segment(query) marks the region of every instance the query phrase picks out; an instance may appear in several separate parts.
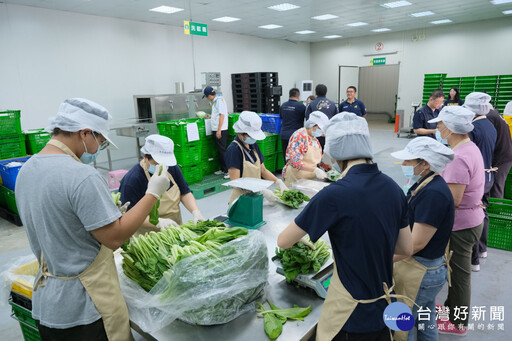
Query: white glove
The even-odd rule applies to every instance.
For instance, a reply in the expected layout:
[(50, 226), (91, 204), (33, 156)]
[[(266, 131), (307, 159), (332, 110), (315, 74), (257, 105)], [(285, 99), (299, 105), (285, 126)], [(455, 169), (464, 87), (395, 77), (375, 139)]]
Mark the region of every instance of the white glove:
[(201, 221), (205, 221), (205, 219), (199, 210), (197, 209), (192, 212), (193, 217), (193, 221), (195, 225), (196, 224)]
[(158, 201), (163, 194), (163, 193), (167, 191), (170, 185), (170, 180), (167, 175), (167, 171), (163, 165), (157, 165), (156, 170), (152, 177), (149, 180), (147, 189), (146, 194), (150, 194), (154, 196)]
[(326, 172), (323, 170), (317, 167), (315, 167), (314, 173), (317, 179), (322, 180), (326, 179), (327, 177)]
[(278, 201), (279, 199), (275, 196), (271, 190), (265, 189), (263, 190), (262, 190), (258, 193), (262, 194), (265, 199), (271, 203), (274, 203)]
[(304, 236), (300, 241), (301, 242), (305, 245), (309, 247), (310, 249), (315, 250), (315, 248), (314, 244), (309, 241), (306, 240)]
[(279, 188), (281, 192), (282, 195), (284, 193), (282, 192), (289, 190), (289, 189), (284, 183), (281, 179), (277, 179), (277, 181), (275, 183)]
[(165, 229), (169, 227), (178, 227), (179, 225), (174, 220), (166, 218), (158, 218), (158, 222), (156, 226), (156, 227), (161, 229)]
[(121, 201), (119, 201), (115, 204), (117, 205), (119, 210), (121, 213), (122, 214), (126, 213), (128, 206), (130, 206), (130, 202), (129, 201), (125, 202), (122, 206), (121, 203)]

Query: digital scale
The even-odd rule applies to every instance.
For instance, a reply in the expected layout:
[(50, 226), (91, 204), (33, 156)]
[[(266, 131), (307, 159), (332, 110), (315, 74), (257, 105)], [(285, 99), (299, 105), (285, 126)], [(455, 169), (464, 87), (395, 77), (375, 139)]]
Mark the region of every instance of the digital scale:
[[(317, 273), (304, 274), (300, 274), (291, 282), (297, 285), (302, 287), (309, 288), (316, 292), (317, 295), (323, 299), (327, 298), (326, 297), (327, 291), (331, 281), (331, 278), (334, 272), (334, 264), (331, 251), (331, 256)], [(285, 273), (280, 261), (275, 255), (272, 260), (277, 267), (276, 272), (281, 275), (285, 276)]]

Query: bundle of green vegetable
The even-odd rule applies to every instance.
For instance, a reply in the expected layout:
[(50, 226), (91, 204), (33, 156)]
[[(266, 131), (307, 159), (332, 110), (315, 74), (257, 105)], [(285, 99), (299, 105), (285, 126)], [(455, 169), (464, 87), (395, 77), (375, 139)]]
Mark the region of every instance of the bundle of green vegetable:
[(305, 201), (309, 201), (311, 199), (298, 190), (285, 190), (281, 195), (281, 193), (280, 189), (275, 189), (274, 191), (274, 195), (281, 200), (281, 202), (287, 205), (296, 209), (298, 209), (300, 204)]
[[(224, 224), (216, 221), (207, 221), (194, 226), (193, 224), (187, 223), (188, 228), (184, 226), (166, 229), (159, 232), (154, 232), (134, 238), (123, 245), (123, 261), (122, 268), (127, 277), (131, 279), (147, 291), (150, 291), (157, 282), (161, 279), (165, 272), (171, 268), (179, 261), (185, 258), (202, 252), (208, 250), (217, 248), (221, 245), (248, 233), (247, 229), (240, 227), (227, 228)], [(206, 233), (202, 233), (205, 229)]]
[(119, 192), (115, 193), (111, 193), (112, 201), (113, 199), (114, 204), (118, 205), (119, 200), (120, 202), (121, 193)]
[(337, 171), (333, 169), (327, 172), (326, 171), (327, 179), (328, 181), (334, 182), (338, 180), (341, 174)]
[[(320, 238), (316, 243), (312, 244), (315, 246), (315, 250), (313, 250), (301, 242), (297, 243), (288, 249), (282, 249), (276, 248), (276, 256), (278, 257), (285, 272), (285, 277), (287, 282), (291, 282), (300, 274), (308, 274), (312, 269), (314, 273), (318, 272), (325, 263), (330, 258), (329, 246)], [(307, 237), (304, 237), (309, 241), (311, 240)]]
[(265, 331), (269, 338), (273, 340), (280, 336), (281, 332), (282, 334), (283, 325), (288, 319), (293, 320), (299, 320), (303, 321), (306, 316), (311, 312), (311, 306), (305, 307), (307, 308), (302, 308), (296, 305), (295, 304), (293, 308), (281, 309), (274, 305), (269, 301), (267, 301), (271, 309), (267, 311), (264, 306), (259, 302), (256, 303), (260, 306), (257, 309), (258, 316), (264, 318), (264, 327)]

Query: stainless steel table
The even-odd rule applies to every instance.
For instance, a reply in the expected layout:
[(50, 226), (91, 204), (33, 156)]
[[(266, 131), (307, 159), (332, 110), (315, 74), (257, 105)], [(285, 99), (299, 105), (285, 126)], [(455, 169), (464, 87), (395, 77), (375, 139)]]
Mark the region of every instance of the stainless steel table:
[[(280, 204), (272, 205), (264, 204), (264, 219), (267, 223), (258, 230), (263, 233), (267, 243), (269, 260), (269, 271), (267, 296), (272, 303), (281, 308), (293, 307), (294, 304), (304, 307), (311, 305), (311, 313), (302, 321), (289, 321), (284, 324), (280, 340), (308, 340), (315, 330), (324, 300), (317, 296), (312, 290), (296, 287), (287, 283), (282, 275), (276, 274), (276, 267), (271, 260), (274, 255), (279, 233), (299, 214), (303, 207), (296, 209), (292, 209)], [(213, 326), (194, 326), (177, 320), (161, 330), (149, 334), (141, 332), (133, 323), (132, 327), (149, 340), (224, 340), (269, 340), (264, 331), (263, 318), (258, 318), (255, 312), (245, 314), (226, 324)], [(330, 244), (327, 233), (323, 238)]]

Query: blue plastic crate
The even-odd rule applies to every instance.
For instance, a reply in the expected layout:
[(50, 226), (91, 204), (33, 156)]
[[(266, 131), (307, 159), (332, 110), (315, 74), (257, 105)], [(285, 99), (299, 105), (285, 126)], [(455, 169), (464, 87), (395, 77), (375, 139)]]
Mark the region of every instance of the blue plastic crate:
[(17, 176), (22, 165), (13, 167), (7, 167), (8, 163), (16, 161), (22, 163), (26, 162), (31, 156), (26, 156), (28, 157), (17, 158), (4, 160), (0, 161), (0, 175), (4, 186), (8, 188), (13, 191), (15, 190), (15, 185)]
[(281, 120), (279, 115), (277, 114), (260, 114), (260, 118), (262, 119), (262, 130), (265, 132), (276, 134), (280, 134), (281, 126)]

